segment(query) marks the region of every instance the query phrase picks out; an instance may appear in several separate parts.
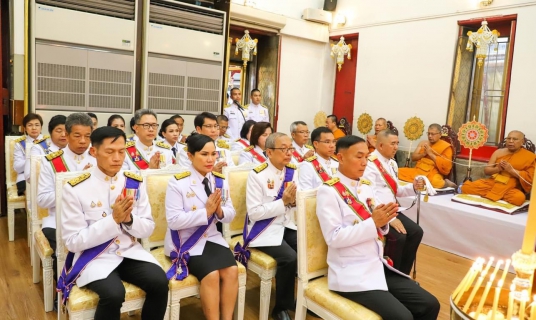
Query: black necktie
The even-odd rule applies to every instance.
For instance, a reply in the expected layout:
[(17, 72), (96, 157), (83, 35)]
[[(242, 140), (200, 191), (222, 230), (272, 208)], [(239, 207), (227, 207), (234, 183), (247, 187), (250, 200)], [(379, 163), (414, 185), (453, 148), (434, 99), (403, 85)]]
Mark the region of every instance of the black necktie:
[(175, 158), (176, 156), (176, 148), (174, 147), (172, 147), (172, 151)]
[(211, 189), (210, 189), (208, 177), (207, 179), (206, 176), (202, 182), (204, 185), (204, 189), (208, 197), (209, 196), (213, 193), (212, 192)]

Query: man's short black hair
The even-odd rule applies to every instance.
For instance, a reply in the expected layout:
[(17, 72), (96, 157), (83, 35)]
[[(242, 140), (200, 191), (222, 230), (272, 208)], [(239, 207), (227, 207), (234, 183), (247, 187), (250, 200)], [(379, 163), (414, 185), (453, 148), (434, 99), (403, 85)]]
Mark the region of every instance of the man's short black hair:
[(256, 92), (257, 92), (261, 93), (259, 89), (255, 88), (256, 89), (251, 90), (251, 95), (252, 95)]
[(318, 141), (319, 141), (320, 138), (322, 133), (327, 133), (332, 134), (332, 131), (326, 127), (322, 126), (313, 130), (311, 134), (311, 142)]
[(329, 118), (331, 121), (336, 123), (337, 125), (338, 123), (338, 119), (336, 115), (332, 114), (333, 115), (328, 115), (327, 118)]
[(202, 113), (197, 115), (194, 120), (194, 126), (197, 130), (197, 127), (203, 128), (201, 127), (204, 125), (205, 121), (206, 118), (211, 119), (217, 122), (217, 117), (213, 114), (209, 112), (202, 112)]
[(364, 139), (360, 137), (352, 135), (350, 135), (339, 139), (336, 144), (336, 153), (338, 153), (343, 150), (347, 150), (348, 149), (354, 145), (360, 143), (365, 143)]
[(126, 142), (126, 136), (123, 130), (116, 128), (117, 127), (103, 126), (105, 127), (100, 127), (96, 129), (92, 132), (90, 137), (92, 146), (96, 148), (100, 147), (105, 139), (109, 138), (113, 138), (112, 142), (116, 141), (122, 137), (124, 142)]

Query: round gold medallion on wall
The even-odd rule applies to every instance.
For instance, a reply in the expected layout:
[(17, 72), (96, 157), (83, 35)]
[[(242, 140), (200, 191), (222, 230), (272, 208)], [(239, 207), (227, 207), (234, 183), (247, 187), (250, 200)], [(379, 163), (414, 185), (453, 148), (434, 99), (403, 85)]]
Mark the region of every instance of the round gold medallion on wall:
[(416, 117), (412, 117), (407, 120), (404, 126), (404, 133), (407, 139), (410, 140), (416, 140), (420, 138), (423, 134), (424, 130), (424, 123), (420, 118)]
[(369, 133), (372, 129), (373, 124), (373, 120), (371, 116), (367, 113), (362, 113), (359, 117), (357, 121), (357, 127), (360, 133), (365, 134)]
[(314, 118), (314, 124), (315, 128), (321, 127), (326, 125), (327, 114), (325, 112), (321, 111), (317, 112)]

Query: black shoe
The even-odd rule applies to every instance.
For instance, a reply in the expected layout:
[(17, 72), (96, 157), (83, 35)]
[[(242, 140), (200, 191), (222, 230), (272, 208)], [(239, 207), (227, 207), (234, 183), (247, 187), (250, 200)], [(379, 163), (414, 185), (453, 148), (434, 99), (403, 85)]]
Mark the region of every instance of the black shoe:
[(58, 310), (58, 300), (56, 297), (54, 300), (53, 306), (53, 310), (57, 312)]
[(275, 313), (272, 313), (272, 316), (274, 320), (291, 320), (291, 319), (287, 311), (285, 310), (281, 311)]

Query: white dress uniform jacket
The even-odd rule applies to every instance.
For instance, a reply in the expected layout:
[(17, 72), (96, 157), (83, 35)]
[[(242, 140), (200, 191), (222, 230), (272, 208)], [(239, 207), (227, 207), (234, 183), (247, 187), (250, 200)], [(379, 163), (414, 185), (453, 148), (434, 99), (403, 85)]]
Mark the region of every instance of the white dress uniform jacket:
[[(152, 146), (145, 146), (139, 139), (135, 139), (135, 144), (136, 148), (143, 158), (148, 162), (149, 162), (151, 158), (156, 152), (160, 152), (161, 156), (160, 161), (160, 168), (163, 168), (167, 166), (172, 164), (173, 160), (173, 154), (170, 147), (167, 143), (161, 142), (155, 142), (154, 140)], [(139, 170), (132, 160), (131, 156), (129, 154), (126, 150), (126, 156), (122, 168), (124, 170), (128, 170), (137, 171)]]
[[(188, 157), (186, 149), (188, 148), (184, 145), (177, 153), (178, 163), (181, 167), (185, 167), (186, 168), (192, 166), (191, 162)], [(225, 156), (224, 160), (227, 164), (227, 166), (235, 166), (234, 161), (233, 162), (231, 151), (216, 146), (216, 151), (223, 152)], [(223, 159), (218, 159), (219, 162)]]
[[(383, 258), (383, 244), (378, 238), (377, 229), (372, 218), (361, 221), (339, 194), (334, 187), (323, 184), (319, 189), (317, 195), (317, 214), (324, 238), (328, 246), (328, 252), (327, 261), (329, 266), (328, 273), (328, 286), (330, 290), (345, 292), (357, 292), (373, 290), (379, 290), (388, 291), (383, 268), (384, 265), (393, 271), (403, 276), (408, 276), (389, 266)], [(362, 179), (358, 182), (347, 177), (338, 172), (333, 177), (338, 177), (343, 184), (367, 207), (367, 199), (374, 199), (374, 194), (369, 181)], [(389, 226), (387, 224), (380, 229), (382, 235), (387, 234)]]
[(232, 104), (225, 108), (224, 109), (223, 114), (229, 119), (228, 123), (229, 127), (227, 132), (231, 137), (232, 139), (236, 139), (240, 138), (240, 131), (245, 122), (248, 116), (248, 112), (245, 108), (243, 111), (239, 109), (235, 103)]
[[(393, 202), (397, 203), (397, 197), (403, 197), (414, 196), (415, 192), (413, 188), (413, 184), (408, 184), (404, 186), (399, 186), (397, 177), (398, 167), (396, 161), (393, 159), (387, 159), (380, 154), (377, 149), (370, 154), (366, 169), (362, 177), (372, 182), (374, 186), (374, 190), (378, 206), (380, 204), (385, 204)], [(397, 195), (395, 196), (391, 190), (379, 169), (372, 161), (374, 157), (378, 158), (384, 169), (396, 182), (398, 184)]]
[[(171, 236), (170, 230), (179, 230), (179, 234), (182, 242), (186, 241), (199, 227), (207, 225), (209, 220), (205, 206), (208, 197), (204, 189), (203, 181), (204, 177), (191, 166), (189, 171), (175, 175), (170, 180), (167, 188), (165, 204), (168, 227), (165, 239), (165, 254), (169, 256), (174, 247)], [(224, 180), (222, 194), (226, 195), (226, 202), (221, 204), (224, 215), (221, 220), (216, 216), (212, 224), (198, 242), (189, 252), (190, 256), (196, 256), (201, 255), (207, 241), (218, 244), (227, 248), (229, 247), (222, 235), (217, 229), (216, 222), (228, 223), (232, 221), (236, 213), (231, 200), (228, 194), (229, 187), (227, 181)], [(212, 192), (215, 192), (215, 178), (211, 172), (205, 176), (209, 179)]]
[[(13, 168), (17, 173), (17, 177), (16, 182), (25, 180), (25, 176), (24, 172), (26, 165), (26, 148), (24, 148), (20, 142), (16, 142), (14, 146), (13, 157), (14, 157)], [(22, 136), (25, 137), (26, 147), (33, 145), (34, 142), (43, 138), (41, 133), (35, 140), (28, 135)]]
[(45, 149), (40, 145), (42, 144), (33, 144), (30, 150), (30, 158), (26, 162), (24, 172), (24, 176), (27, 182), (30, 182), (31, 169), (31, 156), (43, 156), (56, 151), (60, 150), (60, 148), (53, 143), (51, 139), (47, 139), (47, 143), (48, 147), (49, 148)]
[[(322, 185), (324, 181), (323, 181), (310, 161), (304, 160), (300, 168), (298, 183), (300, 190), (311, 190), (317, 188)], [(315, 153), (316, 158), (323, 169), (327, 174), (331, 177), (336, 173), (339, 165), (338, 161), (332, 158), (327, 159), (327, 160)]]
[[(250, 151), (248, 151), (242, 150), (239, 157), (239, 165), (240, 165), (244, 163), (249, 163), (260, 164), (262, 163), (257, 160), (257, 158), (252, 155)], [(263, 151), (259, 146), (255, 146), (253, 150), (266, 159), (266, 157), (263, 153)]]
[[(280, 246), (282, 242), (285, 228), (297, 230), (297, 227), (294, 221), (295, 208), (289, 208), (285, 206), (282, 199), (274, 201), (283, 182), (287, 166), (280, 172), (268, 159), (265, 163), (256, 168), (249, 173), (247, 184), (246, 198), (247, 210), (250, 222), (248, 229), (250, 231), (254, 222), (274, 217), (276, 218), (269, 227), (254, 240), (250, 243), (250, 247)], [(293, 182), (297, 183), (297, 170), (294, 171)]]
[[(47, 159), (47, 157), (43, 157), (40, 171), (37, 194), (37, 205), (48, 210), (48, 217), (43, 218), (42, 228), (56, 228), (55, 207), (56, 209), (55, 186), (55, 171), (53, 167), (52, 162)], [(68, 146), (63, 149), (62, 148), (63, 154), (62, 156), (67, 168), (69, 172), (82, 171), (87, 164), (96, 165), (96, 159), (89, 154), (88, 150), (82, 154), (78, 155), (71, 151)]]
[(260, 104), (256, 105), (252, 103), (250, 103), (248, 109), (248, 115), (245, 120), (253, 120), (257, 122), (270, 122), (268, 109)]
[[(126, 258), (158, 264), (155, 258), (143, 248), (136, 238), (146, 238), (151, 235), (155, 227), (146, 191), (145, 183), (140, 183), (139, 198), (134, 202), (132, 226), (120, 225), (114, 221), (112, 207), (125, 185), (126, 178), (123, 172), (118, 172), (113, 178), (106, 175), (96, 167), (83, 174), (90, 176), (73, 186), (67, 183), (63, 189), (62, 213), (61, 217), (62, 227), (62, 238), (68, 250), (75, 253), (74, 263), (79, 257), (81, 252), (99, 245), (116, 237), (115, 241), (99, 256), (87, 265), (76, 282), (78, 286), (82, 287), (94, 281), (104, 279)], [(72, 180), (81, 179), (80, 177)]]
[[(239, 138), (241, 139), (239, 139), (234, 140), (231, 144), (231, 151), (242, 151), (247, 147), (250, 145), (249, 141), (246, 139)], [(247, 146), (243, 146), (245, 145), (239, 140), (246, 142)]]
[[(313, 148), (313, 147), (306, 144), (304, 144), (301, 148), (293, 139), (292, 143), (292, 147), (294, 147), (300, 156), (303, 158), (304, 155), (308, 152), (314, 149)], [(297, 165), (301, 164), (294, 156), (293, 154), (290, 162)]]

